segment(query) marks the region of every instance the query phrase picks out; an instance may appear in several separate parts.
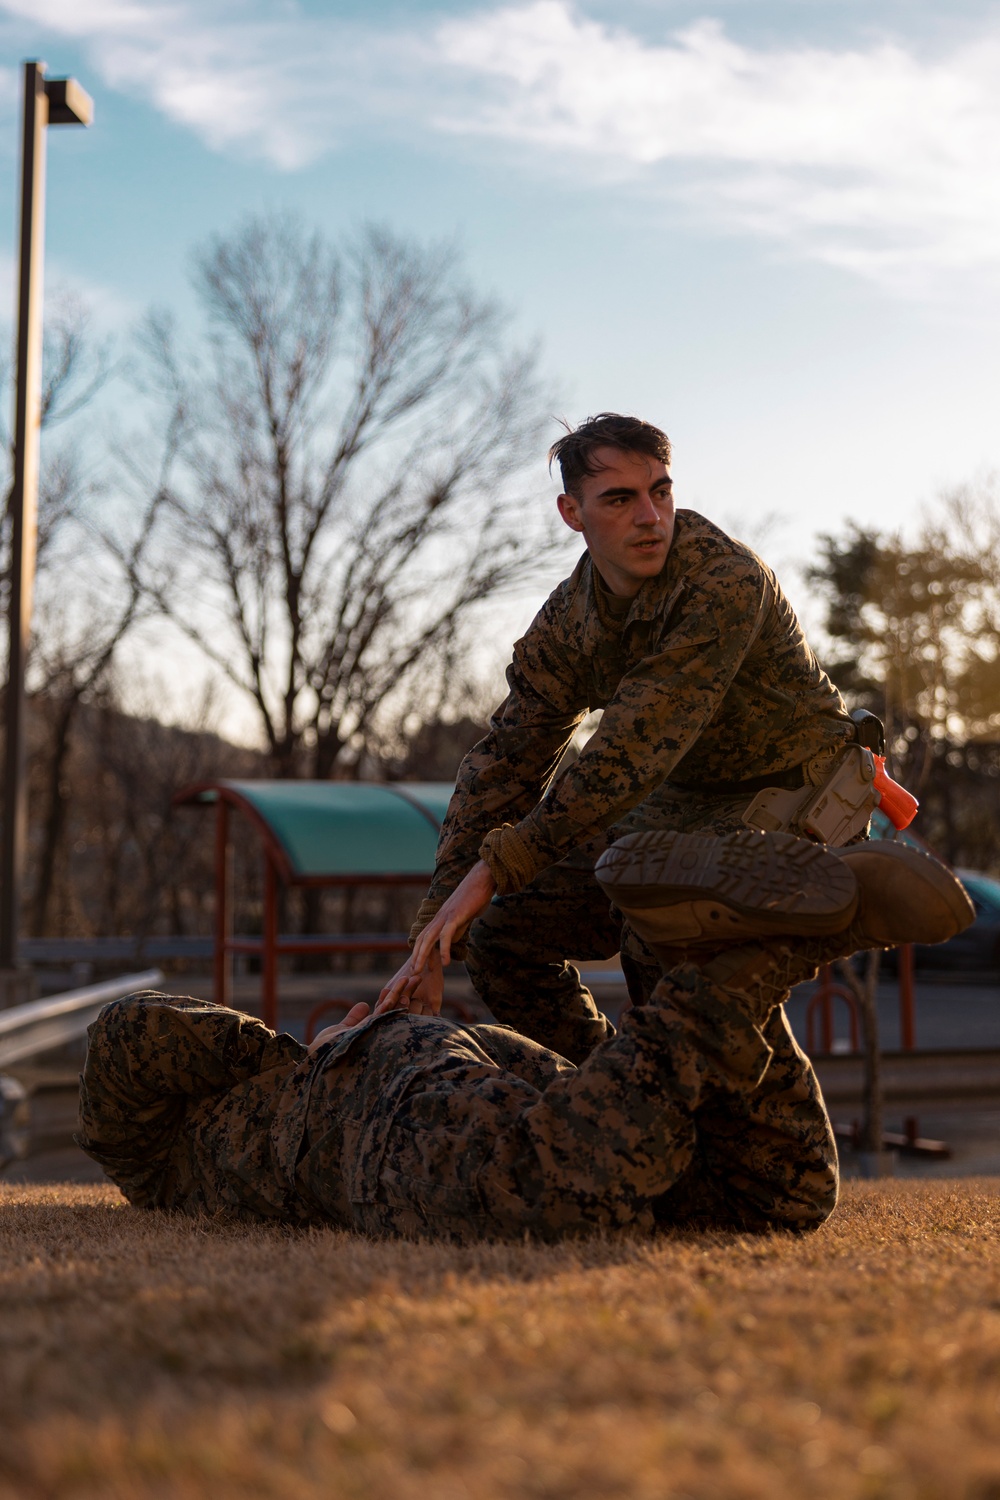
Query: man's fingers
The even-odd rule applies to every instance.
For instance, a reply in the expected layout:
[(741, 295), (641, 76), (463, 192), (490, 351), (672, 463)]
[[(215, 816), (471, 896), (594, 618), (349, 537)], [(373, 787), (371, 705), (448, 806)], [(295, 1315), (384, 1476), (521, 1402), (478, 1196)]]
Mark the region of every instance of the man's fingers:
[(451, 944), (459, 925), (457, 919), (444, 917), (439, 913), (417, 938), (413, 951), (411, 961), (414, 971), (426, 969), (435, 948), (439, 948), (442, 965), (448, 966), (451, 956)]
[(311, 1055), (324, 1045), (337, 1039), (345, 1033), (363, 1022), (369, 1016), (369, 1005), (363, 1001), (352, 1006), (342, 1021), (323, 1029), (312, 1041), (307, 1048)]
[(435, 920), (420, 933), (415, 943), (411, 958), (411, 965), (414, 971), (423, 970), (426, 964), (429, 952), (433, 947), (439, 928), (439, 923)]
[(412, 956), (407, 962), (387, 983), (381, 990), (378, 1003), (389, 1002), (401, 993), (419, 977), (415, 972)]
[(403, 1009), (407, 1007), (414, 992), (419, 985), (422, 975), (413, 975), (399, 980), (384, 990), (376, 1006), (375, 1014), (382, 1014), (393, 1009)]

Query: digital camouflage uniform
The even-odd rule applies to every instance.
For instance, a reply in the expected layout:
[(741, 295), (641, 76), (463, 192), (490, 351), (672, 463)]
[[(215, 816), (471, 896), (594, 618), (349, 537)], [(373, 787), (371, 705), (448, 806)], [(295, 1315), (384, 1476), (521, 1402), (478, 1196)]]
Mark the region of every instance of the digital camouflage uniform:
[[(653, 829), (726, 833), (743, 826), (742, 814), (763, 784), (798, 786), (820, 781), (855, 731), (842, 698), (816, 660), (774, 575), (755, 553), (694, 512), (680, 509), (666, 564), (630, 601), (611, 596), (585, 553), (572, 575), (555, 590), (514, 650), (507, 698), (493, 717), (489, 733), (464, 759), (439, 842), (435, 874), (413, 932), (419, 931), (475, 862), (486, 837), (506, 823), (521, 875), (498, 869), (501, 892), (470, 932), (465, 957), (475, 987), (496, 1018), (579, 1062), (611, 1029), (566, 958), (602, 959), (622, 950), (631, 992), (647, 995), (662, 971), (639, 940), (625, 928), (592, 877), (595, 858), (625, 833)], [(579, 722), (597, 707), (605, 710), (599, 728), (575, 762), (548, 784)]]
[(631, 1009), (617, 1037), (598, 1046), (581, 1067), (505, 1028), (393, 1012), (370, 1019), (309, 1055), (301, 1044), (251, 1018), (208, 1002), (144, 993), (107, 1005), (93, 1025), (82, 1084), (78, 1141), (136, 1206), (342, 1226), (374, 1235), (434, 1236), (463, 1241), (528, 1233), (549, 1239), (594, 1229), (684, 1223), (751, 1228), (815, 1228), (833, 1209), (838, 1186), (835, 1147), (813, 1072), (789, 1033), (781, 1007), (755, 1014), (746, 1000), (706, 983), (699, 969), (687, 964), (667, 975), (649, 1002)]

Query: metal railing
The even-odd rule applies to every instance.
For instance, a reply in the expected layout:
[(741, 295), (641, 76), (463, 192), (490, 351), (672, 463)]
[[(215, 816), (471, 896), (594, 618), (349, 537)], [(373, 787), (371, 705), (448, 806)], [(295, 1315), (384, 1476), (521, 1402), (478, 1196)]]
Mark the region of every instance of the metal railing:
[(151, 969), (83, 987), (49, 998), (28, 1003), (0, 1012), (0, 1069), (63, 1045), (82, 1036), (104, 1004), (136, 991), (156, 987), (164, 978), (161, 970)]
[[(216, 949), (214, 935), (153, 935), (147, 936), (68, 938), (20, 938), (19, 949), (20, 961), (31, 964), (87, 962), (102, 963), (213, 959)], [(406, 932), (339, 934), (314, 935), (280, 934), (277, 941), (281, 952), (310, 953), (331, 951), (331, 944), (341, 954), (366, 953), (377, 951), (404, 951), (409, 944)], [(261, 950), (263, 938), (251, 935), (233, 940), (239, 951), (257, 955)]]
[(30, 964), (89, 962), (157, 962), (176, 959), (211, 959), (214, 952), (214, 939), (210, 936), (163, 936), (140, 937), (46, 938), (21, 938), (19, 945), (19, 955), (22, 962)]

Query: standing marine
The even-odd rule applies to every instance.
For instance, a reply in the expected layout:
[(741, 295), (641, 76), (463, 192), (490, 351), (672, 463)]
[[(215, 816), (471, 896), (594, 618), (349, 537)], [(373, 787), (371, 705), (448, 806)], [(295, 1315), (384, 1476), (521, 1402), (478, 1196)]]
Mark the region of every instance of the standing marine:
[[(507, 671), (508, 695), (492, 717), (488, 734), (463, 760), (439, 842), (433, 879), (412, 930), (412, 956), (382, 993), (381, 1006), (433, 1012), (440, 1006), (439, 970), (428, 962), (432, 951), (464, 957), (472, 982), (494, 1017), (578, 1063), (613, 1031), (568, 959), (603, 960), (620, 951), (632, 1000), (647, 998), (661, 976), (661, 964), (594, 877), (595, 861), (622, 837), (655, 831), (724, 835), (749, 827), (798, 834), (839, 846), (864, 835), (875, 801), (858, 727), (812, 650), (773, 572), (752, 550), (694, 511), (674, 508), (670, 441), (662, 430), (634, 417), (605, 413), (568, 432), (550, 450), (562, 473), (561, 517), (587, 544), (571, 576), (557, 586), (515, 648)], [(595, 708), (603, 710), (600, 726), (571, 765), (559, 766), (581, 720)], [(691, 933), (703, 958), (711, 957), (713, 933)]]

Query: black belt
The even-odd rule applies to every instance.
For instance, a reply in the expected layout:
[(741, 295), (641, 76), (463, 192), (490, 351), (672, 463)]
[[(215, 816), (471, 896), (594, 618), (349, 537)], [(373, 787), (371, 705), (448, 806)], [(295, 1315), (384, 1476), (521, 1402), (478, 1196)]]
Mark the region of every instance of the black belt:
[(733, 796), (750, 795), (769, 787), (777, 787), (787, 789), (798, 789), (807, 785), (804, 770), (804, 766), (801, 764), (782, 771), (777, 771), (740, 781), (726, 782), (718, 781), (702, 784), (673, 782), (680, 790), (689, 791), (702, 795)]

